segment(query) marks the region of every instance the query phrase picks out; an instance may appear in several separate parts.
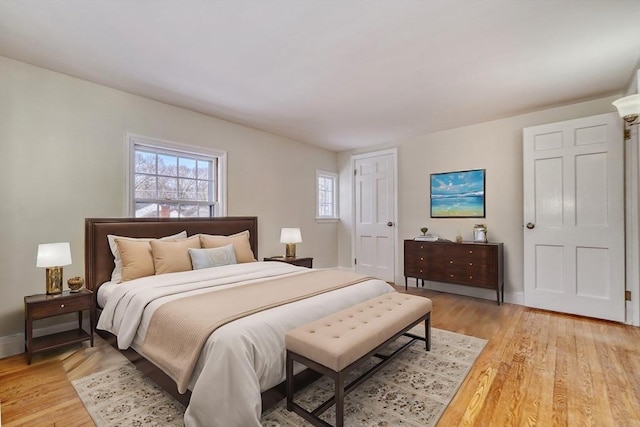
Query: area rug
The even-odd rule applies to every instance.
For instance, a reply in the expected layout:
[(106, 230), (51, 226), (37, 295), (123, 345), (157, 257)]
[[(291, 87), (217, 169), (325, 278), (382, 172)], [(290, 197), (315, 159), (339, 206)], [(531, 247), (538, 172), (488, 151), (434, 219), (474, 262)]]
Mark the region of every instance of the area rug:
[[(485, 345), (486, 340), (432, 328), (432, 345), (430, 353), (425, 351), (424, 342), (416, 341), (389, 364), (350, 393), (345, 400), (345, 426), (434, 426), (450, 402)], [(97, 426), (183, 426), (184, 407), (132, 365), (126, 364), (71, 382)], [(333, 395), (333, 384), (331, 380), (321, 378), (296, 394), (295, 401), (307, 409), (312, 409)], [(310, 425), (294, 413), (287, 411), (285, 401), (281, 402), (263, 415), (261, 420), (264, 427), (288, 426), (297, 427)], [(321, 416), (330, 424), (335, 425), (333, 407)], [(402, 337), (383, 351), (389, 353), (402, 344), (406, 338)], [(424, 327), (418, 326), (411, 331), (424, 337)], [(370, 366), (366, 363), (360, 370), (352, 373), (354, 378)], [(371, 365), (377, 361), (372, 358)]]

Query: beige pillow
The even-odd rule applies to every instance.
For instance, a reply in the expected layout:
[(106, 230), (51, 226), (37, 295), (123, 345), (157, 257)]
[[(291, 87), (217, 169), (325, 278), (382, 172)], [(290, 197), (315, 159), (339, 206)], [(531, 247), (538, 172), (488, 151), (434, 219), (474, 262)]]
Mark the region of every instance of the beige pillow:
[[(120, 283), (122, 280), (122, 263), (120, 254), (117, 245), (115, 241), (117, 238), (130, 240), (149, 241), (154, 239), (152, 238), (135, 238), (113, 235), (108, 235), (107, 237), (110, 248), (114, 257), (114, 261), (115, 267), (112, 273), (111, 281), (113, 282)], [(160, 238), (160, 240), (177, 240), (182, 239), (187, 237), (186, 231), (182, 231), (182, 232), (172, 235)]]
[(200, 248), (200, 240), (197, 235), (189, 238), (177, 241), (165, 241), (153, 240), (149, 242), (153, 259), (153, 263), (156, 275), (160, 274), (192, 270), (192, 264), (188, 249), (191, 248)]
[(215, 248), (230, 245), (228, 244), (233, 244), (235, 250), (237, 262), (240, 263), (255, 262), (256, 260), (251, 247), (249, 237), (250, 235), (248, 230), (229, 236), (220, 236), (200, 234), (200, 241), (202, 248)]
[(143, 240), (136, 240), (117, 238), (114, 240), (119, 250), (122, 266), (121, 282), (127, 281), (143, 277), (154, 275), (154, 265), (149, 241)]

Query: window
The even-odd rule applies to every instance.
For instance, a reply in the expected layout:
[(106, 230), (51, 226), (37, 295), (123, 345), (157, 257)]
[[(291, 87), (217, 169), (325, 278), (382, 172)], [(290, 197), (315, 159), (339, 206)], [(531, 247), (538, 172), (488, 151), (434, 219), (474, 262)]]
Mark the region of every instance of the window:
[(317, 188), (317, 206), (316, 219), (329, 219), (334, 220), (338, 219), (337, 192), (337, 187), (338, 175), (335, 173), (317, 170), (316, 174)]
[(224, 181), (226, 165), (226, 152), (128, 134), (126, 138), (129, 150), (129, 170), (127, 190), (130, 216), (139, 217), (208, 217), (225, 215), (226, 185)]

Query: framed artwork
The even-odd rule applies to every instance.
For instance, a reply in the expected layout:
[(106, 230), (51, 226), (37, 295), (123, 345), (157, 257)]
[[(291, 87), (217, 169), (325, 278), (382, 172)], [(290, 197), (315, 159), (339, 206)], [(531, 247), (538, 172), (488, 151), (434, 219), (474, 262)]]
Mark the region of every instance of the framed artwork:
[(441, 173), (430, 174), (430, 214), (431, 218), (485, 218), (485, 169), (478, 169), (476, 170), (460, 171)]

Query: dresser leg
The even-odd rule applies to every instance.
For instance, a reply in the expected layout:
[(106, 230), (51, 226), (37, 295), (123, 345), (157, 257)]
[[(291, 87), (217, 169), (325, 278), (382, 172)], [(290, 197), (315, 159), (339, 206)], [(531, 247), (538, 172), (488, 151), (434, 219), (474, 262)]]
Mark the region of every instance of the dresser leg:
[(408, 279), (406, 275), (404, 279), (405, 281), (405, 291), (409, 290), (408, 289)]

